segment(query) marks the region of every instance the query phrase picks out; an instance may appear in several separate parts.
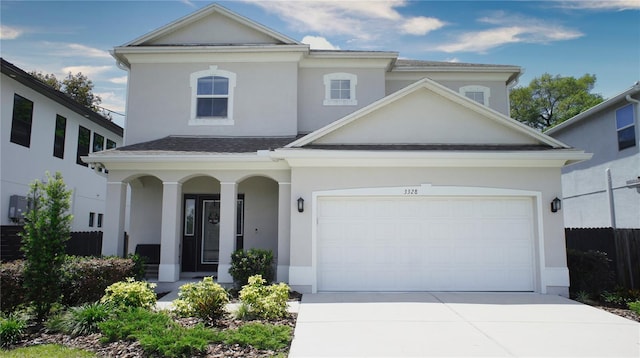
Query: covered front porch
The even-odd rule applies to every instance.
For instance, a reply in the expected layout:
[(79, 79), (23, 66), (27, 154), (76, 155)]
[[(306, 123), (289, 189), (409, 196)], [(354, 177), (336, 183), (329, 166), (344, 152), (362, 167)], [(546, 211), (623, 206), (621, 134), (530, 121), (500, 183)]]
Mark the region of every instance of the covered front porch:
[[(112, 170), (109, 174), (106, 217), (115, 219), (106, 221), (102, 253), (106, 255), (118, 255), (122, 253), (133, 253), (137, 245), (160, 244), (160, 260), (157, 279), (162, 282), (176, 282), (181, 276), (216, 275), (220, 283), (232, 283), (229, 273), (232, 252), (238, 249), (260, 248), (273, 251), (277, 266), (277, 280), (288, 281), (289, 251), (289, 223), (292, 207), (289, 172), (285, 170), (268, 170), (248, 171), (242, 170), (206, 171), (196, 174), (177, 171), (149, 171), (142, 173)], [(124, 238), (126, 215), (130, 216), (127, 247)]]

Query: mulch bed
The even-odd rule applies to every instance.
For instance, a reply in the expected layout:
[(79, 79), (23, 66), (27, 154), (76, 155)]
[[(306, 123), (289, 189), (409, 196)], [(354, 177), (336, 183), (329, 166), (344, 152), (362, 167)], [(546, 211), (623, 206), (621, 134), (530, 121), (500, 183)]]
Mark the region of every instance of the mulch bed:
[(622, 317), (635, 321), (640, 322), (640, 314), (628, 309), (613, 307), (598, 305), (594, 305), (594, 307), (601, 309)]
[[(10, 348), (16, 348), (44, 344), (59, 344), (67, 347), (83, 349), (88, 351), (95, 352), (98, 357), (109, 357), (128, 358), (149, 357), (137, 341), (120, 341), (104, 344), (100, 343), (101, 333), (84, 336), (72, 337), (68, 335), (58, 333), (54, 334), (46, 333), (43, 329), (27, 336), (19, 343)], [(206, 353), (200, 357), (214, 358), (231, 357), (246, 357), (250, 358), (265, 357), (271, 357), (279, 353), (287, 354), (288, 348), (282, 351), (260, 350), (248, 346), (217, 344), (211, 344)], [(220, 329), (235, 328), (250, 322), (259, 322), (280, 325), (287, 325), (292, 327), (292, 335), (296, 320), (297, 314), (291, 314), (287, 317), (276, 321), (262, 321), (258, 320), (248, 321), (239, 320), (229, 317), (216, 321), (215, 328)], [(202, 322), (197, 319), (187, 318), (177, 320), (179, 324), (189, 327)]]

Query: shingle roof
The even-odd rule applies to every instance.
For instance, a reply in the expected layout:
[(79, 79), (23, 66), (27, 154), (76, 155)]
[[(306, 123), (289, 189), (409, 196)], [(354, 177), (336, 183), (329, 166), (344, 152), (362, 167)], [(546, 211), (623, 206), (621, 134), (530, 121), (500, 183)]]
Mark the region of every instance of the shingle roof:
[(476, 68), (480, 67), (497, 68), (516, 68), (519, 66), (510, 65), (488, 64), (467, 63), (457, 62), (428, 61), (423, 60), (403, 59), (396, 60), (394, 68), (406, 68), (423, 67), (427, 68), (432, 67), (453, 67), (460, 68), (471, 67)]
[(79, 103), (64, 93), (53, 88), (40, 81), (15, 65), (0, 57), (1, 67), (1, 72), (22, 84), (34, 90), (56, 102), (66, 107), (87, 118), (91, 121), (111, 131), (119, 136), (123, 136), (123, 128), (97, 113)]
[(166, 152), (189, 152), (212, 153), (254, 153), (260, 150), (268, 150), (280, 148), (297, 139), (295, 136), (285, 137), (217, 137), (195, 136), (169, 136), (159, 139), (120, 147), (115, 150), (128, 152), (143, 151)]

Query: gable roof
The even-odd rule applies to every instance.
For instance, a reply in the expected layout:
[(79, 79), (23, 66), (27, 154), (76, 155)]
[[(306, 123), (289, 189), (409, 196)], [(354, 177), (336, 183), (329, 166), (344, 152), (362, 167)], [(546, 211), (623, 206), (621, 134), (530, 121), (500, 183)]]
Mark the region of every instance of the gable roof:
[(61, 105), (66, 107), (80, 115), (121, 137), (123, 136), (123, 128), (108, 119), (79, 103), (66, 94), (53, 88), (37, 79), (18, 67), (2, 58), (0, 58), (1, 66), (1, 72), (20, 83), (45, 96)]
[[(475, 113), (480, 117), (493, 121), (497, 124), (526, 137), (530, 138), (534, 142), (554, 148), (560, 148), (565, 149), (570, 147), (525, 125), (459, 94), (443, 86), (428, 78), (425, 78), (375, 102), (301, 138), (287, 145), (286, 148), (306, 147), (323, 138), (368, 115), (386, 107), (421, 90), (426, 89), (443, 97), (449, 100), (455, 104), (463, 107)], [(437, 143), (423, 143), (426, 144), (439, 144)]]
[(640, 93), (640, 81), (638, 81), (630, 88), (605, 101), (604, 101), (573, 117), (543, 132), (548, 135), (551, 135), (568, 128), (581, 121), (601, 111), (605, 110), (619, 102), (626, 99), (627, 96), (633, 96)]
[(272, 38), (284, 44), (297, 45), (301, 45), (301, 43), (289, 37), (240, 15), (233, 12), (215, 3), (214, 3), (181, 18), (177, 20), (141, 36), (121, 46), (122, 47), (141, 46), (154, 40), (188, 26), (193, 23), (210, 15), (216, 13), (240, 23)]
[[(114, 152), (134, 152), (177, 153), (232, 153), (236, 154), (241, 153), (255, 153), (259, 151), (280, 148), (296, 139), (296, 136), (286, 137), (222, 137), (200, 136), (168, 136), (163, 138), (116, 148)], [(95, 154), (110, 155), (109, 151), (103, 151)]]

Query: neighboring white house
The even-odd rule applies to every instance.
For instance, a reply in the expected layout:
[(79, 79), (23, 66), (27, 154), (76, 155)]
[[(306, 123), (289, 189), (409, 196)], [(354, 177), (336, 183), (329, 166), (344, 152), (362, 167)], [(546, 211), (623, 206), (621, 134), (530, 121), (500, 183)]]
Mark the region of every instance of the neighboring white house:
[(21, 69), (1, 58), (1, 124), (0, 207), (1, 225), (18, 225), (26, 208), (26, 197), (29, 191), (29, 185), (36, 179), (44, 180), (46, 171), (53, 173), (60, 171), (68, 188), (73, 190), (72, 196), (71, 211), (73, 215), (72, 231), (102, 231), (105, 220), (106, 173), (94, 171), (89, 165), (81, 161), (80, 157), (90, 153), (122, 145), (123, 129), (105, 118), (79, 104), (66, 95), (42, 83)]
[[(86, 160), (109, 170), (104, 254), (122, 253), (124, 224), (128, 216), (131, 222), (128, 252), (140, 244), (161, 244), (159, 281), (177, 281), (181, 275), (217, 272), (219, 282), (230, 283), (230, 255), (237, 248), (271, 248), (277, 258), (277, 278), (301, 292), (332, 291), (530, 291), (567, 295), (569, 282), (566, 260), (562, 213), (552, 213), (549, 202), (562, 194), (560, 172), (565, 164), (590, 158), (582, 151), (573, 149), (508, 117), (508, 92), (521, 73), (521, 67), (403, 60), (394, 52), (313, 50), (303, 44), (214, 4), (116, 48), (112, 52), (120, 67), (128, 68), (126, 146), (90, 155)], [(130, 210), (125, 206), (128, 193), (132, 196)]]
[(603, 227), (624, 228), (640, 228), (640, 134), (638, 116), (640, 105), (640, 82), (619, 94), (579, 114), (547, 131), (546, 134), (573, 146), (594, 154), (592, 159), (565, 167), (562, 171), (563, 201), (563, 212), (566, 227), (575, 228)]

